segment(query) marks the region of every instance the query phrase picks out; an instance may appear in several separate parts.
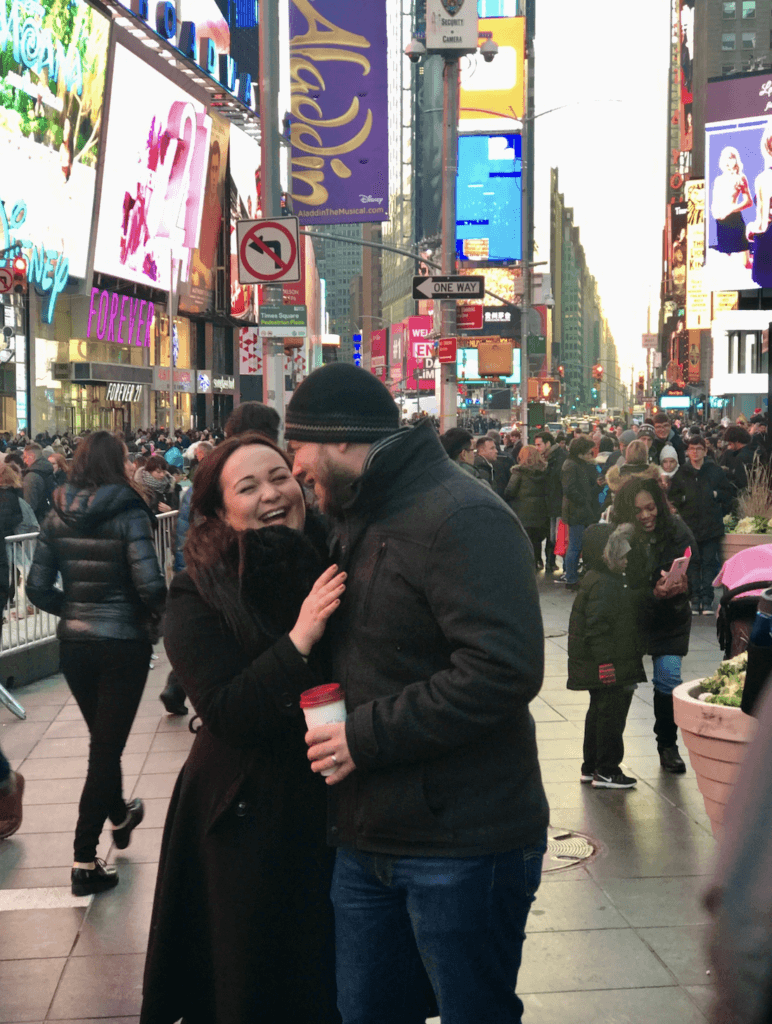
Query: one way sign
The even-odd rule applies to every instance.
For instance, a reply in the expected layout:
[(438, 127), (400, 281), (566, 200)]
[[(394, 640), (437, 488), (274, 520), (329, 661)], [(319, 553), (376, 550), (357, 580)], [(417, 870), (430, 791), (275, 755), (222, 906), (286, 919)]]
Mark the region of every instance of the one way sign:
[(485, 276), (438, 275), (430, 277), (420, 276), (413, 277), (413, 285), (412, 296), (414, 300), (429, 299), (483, 299), (485, 289)]

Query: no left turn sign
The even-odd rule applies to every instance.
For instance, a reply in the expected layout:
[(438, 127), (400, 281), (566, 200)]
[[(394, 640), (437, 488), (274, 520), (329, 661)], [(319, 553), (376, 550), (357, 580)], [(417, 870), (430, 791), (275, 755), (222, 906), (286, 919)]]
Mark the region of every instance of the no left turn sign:
[(273, 283), (296, 282), (300, 280), (299, 243), (298, 219), (294, 216), (268, 220), (245, 220), (237, 222), (238, 274), (239, 284), (246, 285)]
[(8, 269), (0, 268), (0, 294), (10, 293), (13, 286), (13, 278), (11, 273)]

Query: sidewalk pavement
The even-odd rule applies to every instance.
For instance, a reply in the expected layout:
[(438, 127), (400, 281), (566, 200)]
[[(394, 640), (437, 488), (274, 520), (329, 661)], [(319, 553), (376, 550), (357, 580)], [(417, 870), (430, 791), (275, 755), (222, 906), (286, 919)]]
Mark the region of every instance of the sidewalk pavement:
[[(555, 827), (586, 833), (596, 841), (600, 852), (581, 866), (546, 874), (530, 916), (518, 991), (526, 1004), (525, 1024), (703, 1024), (711, 987), (703, 951), (706, 916), (700, 901), (715, 846), (692, 770), (679, 777), (661, 772), (654, 740), (651, 684), (638, 688), (627, 724), (625, 770), (640, 780), (635, 791), (597, 791), (579, 782), (582, 734), (587, 695), (566, 690), (567, 625), (573, 595), (541, 576), (540, 590), (547, 637), (545, 687), (533, 703), (542, 769)], [(169, 667), (161, 647), (123, 757), (126, 795), (143, 797), (147, 813), (126, 851), (115, 851), (106, 829), (98, 854), (119, 868), (119, 888), (96, 898), (72, 898), (69, 887), (73, 832), (87, 760), (87, 729), (61, 675), (18, 691), (29, 718), (21, 723), (0, 707), (0, 745), (27, 779), (23, 827), (15, 837), (0, 844), (0, 1024), (52, 1021), (134, 1024), (138, 1020), (143, 964), (163, 824), (169, 796), (192, 739), (185, 720), (166, 717), (158, 700)], [(685, 662), (683, 678), (697, 678), (713, 670), (720, 659), (713, 618), (694, 618), (691, 651)]]

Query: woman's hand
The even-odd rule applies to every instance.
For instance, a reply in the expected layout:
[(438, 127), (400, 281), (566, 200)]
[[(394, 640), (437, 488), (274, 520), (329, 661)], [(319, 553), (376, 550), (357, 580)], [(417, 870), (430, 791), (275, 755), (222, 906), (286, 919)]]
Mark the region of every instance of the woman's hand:
[(163, 513), (172, 511), (171, 507), (167, 504), (161, 501), (159, 501), (158, 507), (158, 511)]
[(296, 624), (290, 632), (289, 636), (294, 645), (302, 656), (309, 657), (312, 648), (323, 636), (327, 621), (340, 604), (340, 599), (345, 589), (346, 572), (338, 572), (338, 565), (333, 565), (318, 578), (302, 605)]
[(683, 576), (676, 581), (668, 582), (666, 578), (666, 574), (663, 569), (662, 576), (655, 586), (654, 591), (654, 597), (661, 600), (673, 597), (688, 591), (688, 581), (687, 577)]
[(308, 757), (311, 762), (312, 771), (318, 773), (327, 770), (334, 769), (326, 779), (326, 784), (331, 786), (340, 782), (356, 768), (348, 748), (345, 730), (345, 723), (332, 723), (327, 725), (316, 727), (308, 731), (305, 738), (308, 748)]

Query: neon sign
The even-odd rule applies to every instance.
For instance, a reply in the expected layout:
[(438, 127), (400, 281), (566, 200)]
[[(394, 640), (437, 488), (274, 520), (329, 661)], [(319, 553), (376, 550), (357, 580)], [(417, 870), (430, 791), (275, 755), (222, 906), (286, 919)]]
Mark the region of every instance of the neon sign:
[(49, 82), (58, 82), (60, 70), (63, 70), (66, 90), (76, 89), (78, 95), (82, 95), (83, 79), (81, 58), (75, 40), (71, 41), (66, 52), (60, 40), (54, 38), (50, 29), (46, 28), (27, 13), (33, 10), (41, 21), (46, 9), (36, 3), (11, 0), (10, 6), (3, 0), (0, 4), (0, 50), (12, 42), (14, 60), (39, 75), (46, 69)]
[(48, 294), (48, 302), (42, 306), (41, 316), (44, 323), (52, 323), (56, 302), (60, 293), (64, 290), (69, 278), (69, 259), (56, 250), (48, 249), (42, 244), (36, 247), (32, 241), (18, 237), (16, 233), (25, 223), (27, 216), (27, 204), (21, 199), (13, 205), (9, 219), (4, 202), (0, 199), (0, 226), (2, 233), (4, 250), (15, 247), (24, 251), (28, 260), (28, 278), (44, 296)]
[[(133, 299), (129, 296), (92, 287), (91, 293), (87, 331), (87, 338), (92, 338), (92, 329), (99, 341), (132, 344), (147, 348), (150, 344), (150, 333), (155, 315), (154, 304), (146, 300)], [(128, 336), (124, 337), (124, 323), (128, 323)], [(144, 326), (142, 341), (139, 333)]]

